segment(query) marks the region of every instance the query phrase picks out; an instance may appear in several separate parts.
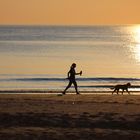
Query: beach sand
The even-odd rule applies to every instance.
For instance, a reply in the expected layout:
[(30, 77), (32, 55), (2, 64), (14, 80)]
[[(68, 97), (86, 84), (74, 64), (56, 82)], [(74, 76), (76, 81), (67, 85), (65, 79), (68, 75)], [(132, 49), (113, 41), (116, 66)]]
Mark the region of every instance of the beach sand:
[(140, 96), (136, 95), (105, 95), (95, 94), (81, 95), (69, 94), (61, 96), (60, 94), (0, 94), (0, 140), (23, 139), (31, 139), (60, 140), (123, 140), (140, 140)]

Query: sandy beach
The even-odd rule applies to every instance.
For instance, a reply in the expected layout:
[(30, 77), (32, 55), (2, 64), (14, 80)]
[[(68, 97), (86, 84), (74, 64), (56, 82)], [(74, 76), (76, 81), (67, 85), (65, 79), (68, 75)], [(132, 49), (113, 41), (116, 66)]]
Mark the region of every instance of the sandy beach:
[(19, 139), (36, 139), (59, 140), (73, 140), (78, 139), (82, 140), (86, 139), (91, 140), (113, 140), (132, 140), (140, 140), (140, 96), (136, 95), (98, 95), (100, 94), (92, 95), (88, 95), (80, 94), (82, 95), (69, 94), (62, 96), (59, 94), (0, 94), (0, 140)]

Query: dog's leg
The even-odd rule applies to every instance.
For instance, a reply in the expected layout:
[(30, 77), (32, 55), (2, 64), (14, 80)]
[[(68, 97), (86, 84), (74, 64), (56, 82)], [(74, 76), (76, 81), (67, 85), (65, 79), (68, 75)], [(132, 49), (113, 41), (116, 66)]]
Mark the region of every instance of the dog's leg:
[(117, 89), (117, 94), (118, 96), (119, 89)]
[(115, 91), (116, 93), (116, 89), (114, 89), (112, 93), (112, 96)]
[(112, 96), (113, 94), (115, 91), (115, 89), (112, 93)]
[(130, 91), (129, 93), (128, 89), (125, 90), (128, 92), (129, 96), (130, 95)]
[(122, 94), (123, 96), (124, 89), (122, 90)]

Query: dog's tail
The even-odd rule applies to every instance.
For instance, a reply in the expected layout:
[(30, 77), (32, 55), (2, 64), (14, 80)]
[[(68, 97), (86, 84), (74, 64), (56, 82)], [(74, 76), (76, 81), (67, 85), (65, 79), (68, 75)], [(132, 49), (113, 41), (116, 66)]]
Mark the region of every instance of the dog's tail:
[(112, 90), (116, 87), (112, 87), (109, 89), (113, 89)]

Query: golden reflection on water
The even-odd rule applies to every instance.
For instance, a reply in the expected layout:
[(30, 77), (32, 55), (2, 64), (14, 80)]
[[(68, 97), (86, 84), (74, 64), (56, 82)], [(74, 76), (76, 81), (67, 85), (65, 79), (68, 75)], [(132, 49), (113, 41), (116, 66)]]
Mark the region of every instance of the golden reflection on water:
[[(12, 51), (7, 49), (5, 53), (1, 53), (0, 58), (0, 74), (52, 74), (57, 75), (55, 74), (66, 76), (68, 70), (70, 66), (73, 62), (77, 63), (78, 67), (77, 68), (79, 72), (82, 69), (84, 73), (83, 76), (88, 77), (94, 76), (97, 77), (103, 77), (107, 76), (112, 77), (140, 77), (140, 25), (127, 25), (125, 26), (119, 26), (119, 28), (111, 28), (114, 30), (109, 31), (111, 38), (104, 36), (101, 41), (93, 41), (90, 43), (87, 39), (83, 44), (83, 41), (80, 42), (74, 41), (67, 42), (63, 41), (61, 42), (62, 46), (60, 47), (57, 41), (51, 42), (49, 45), (49, 41), (44, 45), (36, 43), (36, 41), (30, 44), (24, 42), (20, 44), (16, 42), (15, 44), (11, 41), (10, 43), (4, 42), (7, 46), (6, 47), (10, 49), (13, 44), (17, 50)], [(113, 42), (114, 40), (111, 40), (115, 35), (117, 32), (116, 36), (117, 40), (115, 40), (117, 42)], [(25, 46), (26, 50), (22, 52), (19, 48)], [(32, 49), (36, 44), (35, 48), (41, 46), (42, 50), (40, 49)], [(32, 48), (28, 51), (27, 47), (28, 45)], [(54, 44), (52, 43), (56, 43), (55, 46), (49, 47)], [(111, 39), (106, 41), (104, 38)], [(97, 37), (100, 36), (100, 34), (97, 34)], [(49, 46), (47, 49), (47, 44)], [(106, 28), (107, 30), (110, 28)], [(91, 35), (88, 36), (91, 37)]]
[(131, 45), (132, 43), (131, 47), (131, 51), (133, 54), (137, 63), (140, 64), (140, 25), (136, 25), (131, 28), (132, 35), (132, 39), (131, 42), (132, 40)]

